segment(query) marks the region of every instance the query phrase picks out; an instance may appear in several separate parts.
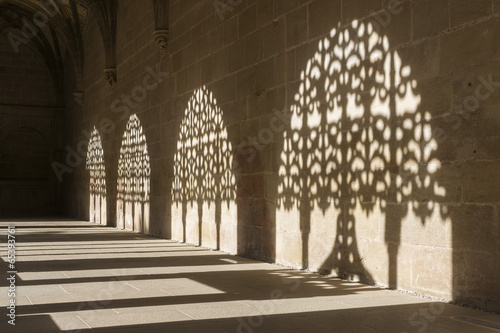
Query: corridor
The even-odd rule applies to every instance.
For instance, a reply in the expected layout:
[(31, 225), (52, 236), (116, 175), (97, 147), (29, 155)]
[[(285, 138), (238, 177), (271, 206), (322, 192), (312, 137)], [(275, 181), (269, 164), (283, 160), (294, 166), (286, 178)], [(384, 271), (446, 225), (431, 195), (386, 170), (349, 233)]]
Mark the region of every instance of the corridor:
[[(500, 332), (500, 316), (369, 286), (346, 282), (341, 280), (230, 255), (220, 252), (85, 222), (66, 220), (4, 221), (0, 225), (2, 269), (7, 273), (7, 239), (8, 227), (15, 227), (15, 248), (17, 277), (15, 283), (16, 314), (14, 326), (7, 324), (8, 317), (3, 316), (1, 332), (37, 332), (231, 332), (240, 333), (263, 332)], [(9, 303), (7, 279), (3, 278), (0, 290), (2, 305)]]

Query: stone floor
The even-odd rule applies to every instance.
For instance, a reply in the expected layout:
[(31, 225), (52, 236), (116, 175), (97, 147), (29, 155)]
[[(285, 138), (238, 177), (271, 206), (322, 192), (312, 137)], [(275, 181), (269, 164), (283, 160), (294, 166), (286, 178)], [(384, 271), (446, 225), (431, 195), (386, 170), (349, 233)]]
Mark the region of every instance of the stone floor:
[[(201, 248), (95, 225), (87, 222), (59, 221), (0, 221), (2, 270), (7, 273), (7, 226), (16, 225), (16, 291), (17, 295), (16, 326), (7, 325), (8, 316), (2, 315), (1, 332), (142, 332), (211, 332), (232, 333), (275, 332), (500, 332), (500, 316), (433, 301), (400, 293), (289, 269)], [(4, 310), (9, 301), (7, 279), (1, 278), (0, 297)]]

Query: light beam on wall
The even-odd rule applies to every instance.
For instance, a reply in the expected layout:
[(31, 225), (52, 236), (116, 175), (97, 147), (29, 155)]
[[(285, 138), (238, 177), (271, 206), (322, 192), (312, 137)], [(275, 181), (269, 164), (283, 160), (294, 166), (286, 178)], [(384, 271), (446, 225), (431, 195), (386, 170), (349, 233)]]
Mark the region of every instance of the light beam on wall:
[(181, 124), (176, 153), (174, 157), (174, 177), (172, 189), (172, 234), (174, 239), (190, 243), (197, 244), (234, 253), (236, 249), (236, 212), (234, 200), (236, 195), (235, 177), (232, 171), (233, 156), (231, 144), (228, 140), (227, 130), (224, 124), (222, 110), (217, 106), (217, 102), (212, 93), (204, 86), (195, 92), (189, 101)]
[(117, 228), (146, 233), (149, 233), (150, 195), (150, 182), (151, 172), (150, 159), (145, 135), (139, 119), (135, 114), (130, 116), (123, 135), (118, 166), (117, 197)]
[[(402, 237), (407, 237), (409, 230), (415, 230), (415, 222), (444, 221), (431, 218), (440, 214), (440, 205), (436, 203), (444, 191), (433, 177), (441, 164), (433, 155), (437, 148), (430, 126), (430, 113), (419, 109), (421, 98), (418, 93), (417, 82), (411, 78), (411, 68), (403, 63), (397, 51), (390, 49), (388, 38), (377, 33), (371, 25), (356, 21), (344, 28), (332, 30), (329, 36), (319, 41), (317, 51), (307, 63), (300, 76), (300, 85), (291, 108), (291, 126), (284, 134), (284, 143), (279, 171), (277, 223), (277, 262), (335, 273), (343, 277), (396, 286), (398, 274), (398, 252)], [(387, 252), (386, 264), (373, 265), (367, 270), (365, 256), (374, 251)], [(296, 249), (290, 250), (290, 244), (297, 244)]]
[(86, 167), (90, 174), (89, 189), (89, 220), (92, 222), (97, 223), (105, 226), (107, 221), (106, 200), (106, 174), (104, 160), (104, 156), (101, 138), (96, 128), (94, 126), (89, 142), (86, 160)]

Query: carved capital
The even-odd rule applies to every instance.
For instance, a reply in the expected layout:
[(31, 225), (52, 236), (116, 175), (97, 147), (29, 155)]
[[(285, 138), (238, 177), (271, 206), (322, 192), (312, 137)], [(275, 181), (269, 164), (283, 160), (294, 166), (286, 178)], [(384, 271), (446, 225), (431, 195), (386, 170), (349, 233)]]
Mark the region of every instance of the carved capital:
[(116, 75), (116, 68), (106, 68), (104, 71), (105, 76), (105, 80), (108, 86), (111, 86), (116, 83), (117, 80)]
[(168, 46), (169, 32), (169, 30), (157, 30), (153, 32), (153, 34), (155, 41), (157, 47), (160, 48), (161, 51), (166, 51)]
[(83, 105), (84, 103), (84, 92), (82, 91), (75, 91), (73, 94), (75, 100), (79, 105)]

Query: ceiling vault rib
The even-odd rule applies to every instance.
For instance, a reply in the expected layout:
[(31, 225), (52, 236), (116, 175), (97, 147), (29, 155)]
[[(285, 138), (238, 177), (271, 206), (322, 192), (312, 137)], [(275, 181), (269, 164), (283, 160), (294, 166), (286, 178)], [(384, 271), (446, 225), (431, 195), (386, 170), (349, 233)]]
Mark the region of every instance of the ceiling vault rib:
[(64, 49), (70, 57), (76, 80), (77, 90), (83, 90), (83, 71), (84, 51), (80, 16), (86, 15), (88, 6), (85, 1), (41, 0), (0, 0), (0, 18), (7, 23), (0, 24), (0, 33), (5, 33), (14, 47), (14, 51), (19, 52), (18, 47), (23, 44), (31, 49), (44, 60), (53, 80), (58, 96), (58, 100), (62, 103), (64, 84), (64, 61), (65, 56), (60, 41), (65, 45)]
[[(95, 18), (103, 41), (105, 58), (104, 79), (109, 86), (113, 86), (117, 80), (116, 48), (118, 4), (118, 0), (0, 0), (0, 32), (7, 35), (15, 48), (24, 45), (31, 49), (42, 58), (49, 70), (58, 94), (57, 98), (62, 102), (65, 87), (64, 83), (65, 77), (64, 71), (69, 69), (73, 71), (76, 83), (75, 90), (73, 94), (77, 103), (83, 104), (84, 98), (84, 86), (83, 77), (85, 58), (84, 39), (83, 37), (90, 11)], [(154, 14), (154, 26), (153, 37), (162, 54), (166, 54), (169, 41), (169, 16), (170, 0), (149, 0), (153, 2)], [(70, 61), (71, 67), (65, 66), (66, 61)]]
[(117, 17), (118, 5), (116, 0), (88, 0), (90, 7), (96, 18), (102, 37), (104, 46), (105, 58), (105, 64), (106, 68), (104, 69), (105, 79), (106, 83), (110, 86), (114, 85), (117, 79), (116, 66), (116, 35)]
[(166, 52), (168, 48), (169, 34), (169, 16), (170, 0), (153, 0), (154, 13), (155, 21), (155, 30), (153, 34), (155, 41), (156, 46), (163, 52)]

